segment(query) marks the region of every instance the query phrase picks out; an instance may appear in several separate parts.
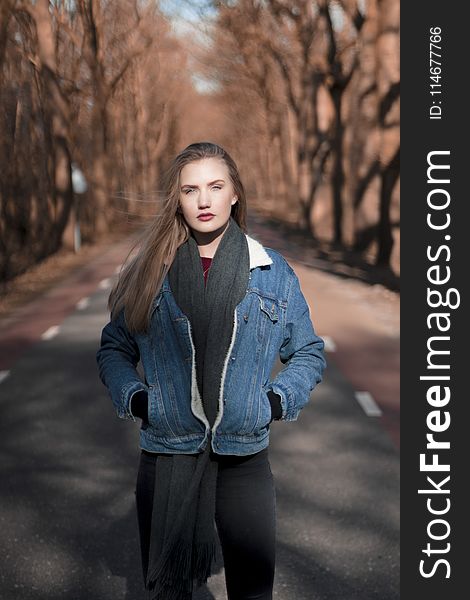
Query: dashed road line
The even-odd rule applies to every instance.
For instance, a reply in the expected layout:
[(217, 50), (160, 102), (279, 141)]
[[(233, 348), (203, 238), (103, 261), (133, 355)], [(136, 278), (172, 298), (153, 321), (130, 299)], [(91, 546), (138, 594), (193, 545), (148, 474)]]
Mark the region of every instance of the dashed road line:
[(0, 383), (5, 380), (8, 376), (10, 372), (9, 370), (1, 370), (0, 373)]
[(90, 304), (90, 298), (88, 297), (84, 297), (77, 302), (76, 307), (79, 310), (83, 310), (89, 306)]
[(59, 332), (60, 330), (60, 326), (56, 325), (49, 327), (46, 331), (42, 333), (41, 338), (43, 340), (47, 340), (51, 339), (56, 336)]
[(111, 285), (111, 279), (109, 278), (105, 278), (99, 282), (98, 288), (101, 289), (108, 289)]
[(324, 343), (324, 347), (325, 351), (330, 352), (335, 352), (337, 348), (335, 343), (333, 339), (329, 336), (319, 336), (323, 339)]
[(382, 415), (382, 411), (375, 401), (370, 393), (366, 391), (355, 391), (355, 397), (357, 401), (363, 409), (367, 416), (374, 417), (378, 417)]

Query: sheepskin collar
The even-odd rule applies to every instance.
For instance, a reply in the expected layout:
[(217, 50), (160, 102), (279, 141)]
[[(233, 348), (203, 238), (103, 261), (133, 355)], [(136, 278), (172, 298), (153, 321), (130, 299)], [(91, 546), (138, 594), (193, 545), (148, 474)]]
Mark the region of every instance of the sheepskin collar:
[(248, 244), (250, 261), (250, 270), (256, 267), (268, 265), (274, 263), (270, 257), (260, 242), (259, 242), (245, 233)]

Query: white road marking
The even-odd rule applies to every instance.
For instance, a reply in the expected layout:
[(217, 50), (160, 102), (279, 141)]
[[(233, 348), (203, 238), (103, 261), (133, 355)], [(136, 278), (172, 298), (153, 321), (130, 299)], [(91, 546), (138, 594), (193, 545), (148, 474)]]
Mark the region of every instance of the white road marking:
[(50, 327), (41, 335), (41, 339), (43, 340), (47, 340), (51, 339), (56, 336), (59, 332), (60, 330), (60, 326), (56, 325)]
[(3, 370), (1, 371), (0, 372), (0, 383), (5, 380), (8, 376), (10, 372), (9, 370)]
[(336, 346), (335, 342), (333, 340), (330, 336), (319, 336), (323, 339), (325, 347), (324, 345), (324, 347), (325, 351), (330, 352), (335, 352), (337, 347)]
[(101, 280), (98, 286), (100, 290), (101, 289), (107, 289), (111, 286), (111, 282), (110, 278), (106, 278), (102, 280)]
[(76, 307), (78, 310), (82, 310), (88, 307), (90, 303), (90, 298), (88, 297), (84, 297), (77, 302)]
[(366, 391), (356, 391), (354, 396), (363, 409), (367, 416), (374, 417), (378, 417), (382, 415), (382, 412), (379, 406), (378, 406), (370, 393)]

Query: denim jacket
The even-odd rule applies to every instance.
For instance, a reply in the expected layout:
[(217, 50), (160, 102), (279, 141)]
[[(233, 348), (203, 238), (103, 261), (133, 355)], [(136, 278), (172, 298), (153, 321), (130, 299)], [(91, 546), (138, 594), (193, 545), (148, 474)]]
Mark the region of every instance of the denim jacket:
[[(132, 396), (143, 389), (148, 393), (148, 421), (143, 420), (140, 432), (140, 447), (151, 452), (176, 453), (198, 453), (210, 442), (215, 453), (241, 455), (252, 454), (265, 448), (269, 442), (269, 424), (271, 420), (271, 406), (267, 394), (270, 389), (281, 397), (282, 421), (296, 421), (301, 409), (309, 400), (311, 391), (321, 380), (325, 365), (323, 340), (316, 335), (310, 317), (308, 305), (301, 291), (298, 278), (284, 258), (275, 250), (263, 246), (246, 234), (250, 258), (250, 274), (246, 295), (234, 311), (234, 326), (220, 381), (218, 414), (212, 430), (205, 416), (196, 380), (195, 354), (190, 322), (178, 306), (171, 291), (167, 275), (152, 304), (150, 326), (146, 333), (130, 334), (125, 323), (123, 310), (103, 328), (100, 347), (96, 354), (100, 379), (107, 388), (119, 418), (136, 420), (130, 409)], [(285, 367), (270, 381), (271, 371), (278, 356)], [(144, 374), (143, 382), (136, 368), (140, 359)]]

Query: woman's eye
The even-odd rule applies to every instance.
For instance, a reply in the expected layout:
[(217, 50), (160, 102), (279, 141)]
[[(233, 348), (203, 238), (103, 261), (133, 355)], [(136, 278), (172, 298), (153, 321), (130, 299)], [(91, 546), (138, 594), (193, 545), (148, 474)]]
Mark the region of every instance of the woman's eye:
[[(186, 195), (196, 190), (194, 189), (196, 188), (192, 188), (185, 190), (185, 192)], [(213, 191), (214, 189), (218, 190), (222, 189), (222, 186), (217, 185), (212, 187)]]

